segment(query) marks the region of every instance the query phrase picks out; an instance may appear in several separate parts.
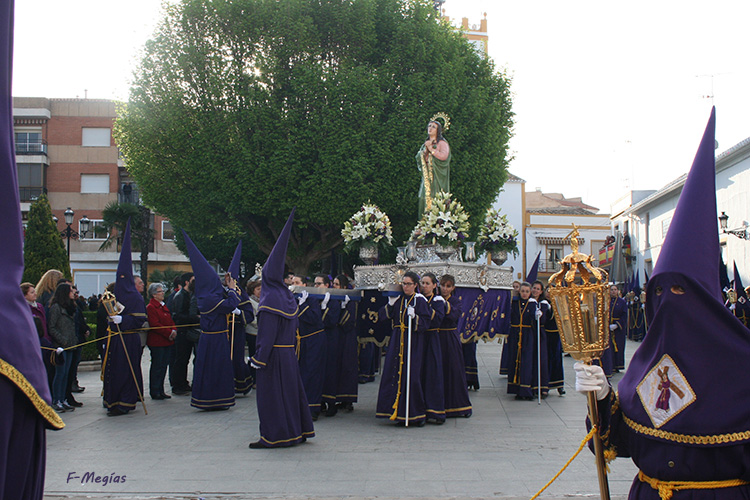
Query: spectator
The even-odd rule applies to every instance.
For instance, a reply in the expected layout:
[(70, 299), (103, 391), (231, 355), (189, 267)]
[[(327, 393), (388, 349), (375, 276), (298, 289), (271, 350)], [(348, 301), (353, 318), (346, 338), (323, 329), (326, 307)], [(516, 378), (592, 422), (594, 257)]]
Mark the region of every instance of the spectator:
[(45, 308), (45, 312), (48, 312), (49, 304), (50, 300), (54, 293), (60, 281), (63, 277), (63, 273), (59, 270), (51, 269), (44, 274), (35, 287), (38, 297), (38, 301)]
[(181, 275), (174, 278), (173, 283), (173, 287), (171, 293), (166, 297), (165, 302), (167, 308), (171, 311), (173, 310), (173, 301), (175, 296), (182, 288), (182, 277)]
[(48, 330), (53, 343), (53, 347), (57, 347), (63, 364), (56, 365), (53, 381), (52, 402), (53, 409), (58, 412), (73, 411), (74, 407), (68, 404), (65, 398), (68, 374), (73, 356), (71, 352), (63, 350), (76, 344), (75, 316), (76, 310), (75, 301), (75, 292), (69, 283), (62, 283), (57, 288), (51, 300), (48, 319)]
[(146, 308), (149, 326), (147, 344), (151, 352), (150, 383), (150, 394), (152, 399), (157, 400), (172, 398), (164, 392), (164, 380), (168, 366), (173, 362), (174, 340), (178, 334), (170, 312), (164, 302), (165, 291), (162, 283), (154, 283), (149, 286), (148, 293), (150, 300)]
[(181, 395), (190, 395), (191, 387), (187, 379), (188, 364), (191, 356), (195, 354), (200, 336), (200, 329), (196, 326), (181, 326), (185, 325), (198, 325), (197, 303), (195, 309), (195, 315), (191, 314), (191, 299), (195, 280), (193, 272), (181, 275), (182, 288), (175, 296), (173, 301), (172, 316), (174, 323), (179, 327), (175, 341), (175, 355), (174, 370), (170, 370), (170, 383), (172, 387), (172, 394)]
[[(36, 290), (33, 284), (26, 282), (20, 285), (23, 295), (30, 307), (34, 322), (39, 338), (41, 347), (52, 348), (52, 342), (48, 334), (46, 314), (43, 306), (37, 300), (37, 295)], [(48, 381), (51, 392), (55, 368), (51, 361), (50, 354), (52, 352), (47, 349), (42, 349), (42, 357), (47, 374)]]

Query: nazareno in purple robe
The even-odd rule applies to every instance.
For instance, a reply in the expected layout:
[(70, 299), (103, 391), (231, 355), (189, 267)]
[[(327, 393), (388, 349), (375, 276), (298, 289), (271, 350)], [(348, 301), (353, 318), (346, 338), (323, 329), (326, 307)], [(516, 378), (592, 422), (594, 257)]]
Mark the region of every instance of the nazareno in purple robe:
[[(229, 319), (229, 337), (231, 349), (235, 393), (246, 395), (251, 389), (253, 383), (251, 369), (245, 358), (245, 346), (246, 338), (244, 324), (254, 321), (254, 311), (248, 295), (244, 288), (238, 288), (240, 299), (239, 307), (241, 315), (233, 315)], [(239, 281), (242, 250), (242, 241), (240, 240), (237, 246), (228, 270), (233, 279)]]
[[(512, 301), (511, 312), (511, 325), (507, 346), (509, 358), (507, 394), (514, 394), (520, 397), (529, 399), (534, 396), (539, 387), (537, 367), (537, 322), (535, 318), (536, 304), (520, 299)], [(540, 328), (542, 347), (542, 382), (541, 386), (542, 396), (548, 392), (547, 381), (546, 337)]]
[(445, 312), (445, 302), (443, 298), (434, 294), (426, 298), (431, 310), (431, 316), (429, 325), (424, 334), (424, 354), (422, 368), (422, 382), (425, 401), (426, 418), (441, 424), (445, 421), (445, 401), (444, 378), (443, 357), (440, 339), (440, 328)]
[(315, 417), (320, 413), (322, 400), (323, 386), (325, 378), (327, 341), (323, 321), (323, 313), (320, 307), (320, 300), (309, 296), (299, 307), (298, 316), (298, 351), (300, 373), (305, 390), (311, 414)]
[(287, 246), (295, 213), (293, 209), (263, 268), (261, 280), (261, 295), (258, 316), (258, 333), (256, 343), (256, 351), (250, 361), (258, 367), (256, 371), (256, 398), (260, 427), (260, 439), (250, 447), (262, 446), (271, 448), (292, 446), (314, 436), (314, 427), (295, 351), (295, 340), (297, 329), (297, 303), (293, 295), (283, 283), (284, 267)]
[(472, 413), (472, 407), (469, 397), (462, 350), (457, 329), (457, 323), (460, 317), (461, 313), (459, 300), (454, 296), (450, 296), (446, 301), (445, 314), (441, 323), (438, 337), (440, 342), (443, 359), (443, 380), (445, 408), (445, 417), (470, 417)]
[(328, 348), (328, 360), (323, 398), (329, 404), (334, 403), (353, 403), (358, 401), (358, 347), (356, 325), (357, 306), (358, 302), (350, 300), (345, 307), (342, 302), (336, 301), (333, 307), (342, 306), (335, 339), (336, 343), (330, 342)]
[(615, 324), (619, 327), (611, 333), (610, 345), (613, 350), (613, 370), (625, 370), (625, 345), (626, 333), (627, 311), (627, 304), (624, 299), (617, 297), (610, 299), (610, 322)]
[(125, 230), (119, 259), (114, 292), (117, 301), (125, 307), (120, 314), (123, 321), (119, 324), (110, 323), (110, 330), (114, 333), (120, 333), (107, 339), (105, 354), (103, 380), (103, 404), (113, 414), (122, 414), (134, 409), (144, 393), (141, 366), (142, 349), (139, 331), (147, 321), (144, 299), (136, 289), (132, 269), (131, 240), (130, 221), (128, 221)]
[[(239, 304), (240, 300), (238, 291), (229, 289), (226, 298), (222, 300), (211, 309), (200, 313), (201, 334), (196, 353), (191, 401), (191, 406), (204, 410), (215, 410), (226, 409), (235, 405), (234, 372), (230, 354), (229, 327), (227, 319)], [(235, 326), (235, 341), (242, 332), (241, 327)]]
[(12, 53), (14, 1), (0, 2), (0, 180), (0, 206), (4, 215), (0, 219), (0, 225), (4, 238), (0, 251), (0, 297), (4, 298), (0, 312), (0, 424), (0, 498), (7, 500), (41, 500), (43, 496), (46, 454), (45, 427), (56, 429), (64, 427), (63, 422), (50, 406), (50, 392), (40, 350), (40, 345), (30, 310), (19, 288), (23, 271), (23, 238), (13, 137), (12, 98)]
[[(388, 418), (402, 423), (406, 421), (407, 369), (410, 373), (409, 410), (408, 419), (411, 424), (423, 424), (425, 420), (425, 403), (421, 381), (422, 359), (424, 348), (424, 333), (429, 325), (432, 311), (424, 297), (416, 293), (410, 296), (401, 295), (393, 306), (386, 304), (379, 311), (379, 321), (391, 321), (392, 332), (382, 371), (377, 403), (376, 414), (377, 418)], [(416, 316), (412, 321), (412, 335), (411, 360), (407, 356), (408, 323), (407, 306), (414, 306)]]

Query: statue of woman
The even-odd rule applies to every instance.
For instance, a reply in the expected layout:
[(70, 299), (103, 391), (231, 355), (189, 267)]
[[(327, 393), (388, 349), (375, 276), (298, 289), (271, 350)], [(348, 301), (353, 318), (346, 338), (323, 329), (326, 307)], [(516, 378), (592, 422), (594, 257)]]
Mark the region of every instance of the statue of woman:
[(437, 120), (431, 120), (427, 127), (428, 138), (421, 147), (416, 157), (418, 167), (422, 173), (422, 181), (419, 193), (419, 218), (421, 218), (424, 212), (431, 208), (433, 197), (440, 192), (450, 192), (450, 164), (451, 154), (449, 145), (443, 137), (443, 127)]

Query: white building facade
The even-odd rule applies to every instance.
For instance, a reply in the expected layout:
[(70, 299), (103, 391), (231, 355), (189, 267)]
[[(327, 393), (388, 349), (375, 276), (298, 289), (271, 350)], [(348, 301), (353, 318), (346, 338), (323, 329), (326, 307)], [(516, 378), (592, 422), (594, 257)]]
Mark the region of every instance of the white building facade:
[(493, 204), (493, 208), (499, 210), (501, 214), (507, 215), (509, 223), (519, 232), (518, 241), (519, 253), (515, 256), (509, 253), (508, 258), (504, 266), (508, 266), (513, 267), (513, 275), (514, 279), (522, 279), (524, 275), (524, 220), (525, 206), (524, 202), (525, 184), (526, 181), (508, 171), (508, 178), (503, 186), (499, 195)]

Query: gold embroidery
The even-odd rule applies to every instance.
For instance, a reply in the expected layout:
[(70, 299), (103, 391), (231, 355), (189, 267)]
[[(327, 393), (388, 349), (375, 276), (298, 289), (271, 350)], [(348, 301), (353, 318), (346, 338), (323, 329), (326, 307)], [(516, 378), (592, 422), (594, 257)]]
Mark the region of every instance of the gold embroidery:
[(653, 437), (684, 444), (715, 445), (740, 442), (750, 440), (750, 431), (746, 431), (727, 434), (711, 435), (692, 435), (675, 433), (647, 427), (632, 420), (623, 414), (623, 418), (626, 424), (633, 430), (638, 433)]
[(50, 425), (53, 429), (61, 429), (66, 426), (60, 417), (41, 397), (33, 386), (20, 371), (2, 359), (0, 359), (0, 374), (3, 375), (16, 385), (20, 391), (24, 393), (38, 412)]

